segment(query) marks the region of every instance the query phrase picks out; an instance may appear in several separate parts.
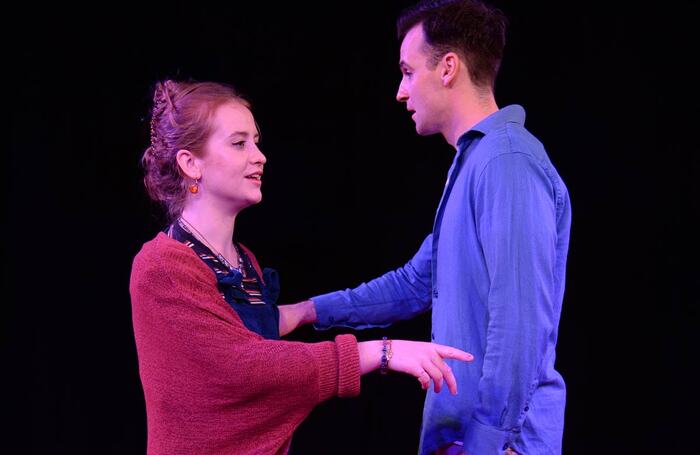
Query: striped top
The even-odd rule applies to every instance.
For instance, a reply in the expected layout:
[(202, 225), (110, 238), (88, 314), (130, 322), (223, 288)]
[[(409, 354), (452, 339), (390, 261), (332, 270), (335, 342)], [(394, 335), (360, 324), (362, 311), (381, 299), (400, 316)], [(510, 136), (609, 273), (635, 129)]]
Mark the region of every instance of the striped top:
[(241, 259), (240, 263), (241, 269), (230, 268), (225, 264), (205, 245), (200, 241), (180, 219), (170, 225), (166, 232), (169, 237), (179, 241), (194, 251), (197, 255), (214, 273), (217, 279), (219, 292), (224, 299), (239, 315), (249, 329), (269, 339), (279, 339), (279, 312), (274, 302), (277, 290), (265, 293), (265, 284), (275, 287), (279, 284), (268, 281), (276, 281), (276, 273), (270, 273), (268, 279), (268, 272), (275, 272), (270, 269), (265, 269), (265, 279), (261, 278), (245, 248), (234, 241), (235, 246)]

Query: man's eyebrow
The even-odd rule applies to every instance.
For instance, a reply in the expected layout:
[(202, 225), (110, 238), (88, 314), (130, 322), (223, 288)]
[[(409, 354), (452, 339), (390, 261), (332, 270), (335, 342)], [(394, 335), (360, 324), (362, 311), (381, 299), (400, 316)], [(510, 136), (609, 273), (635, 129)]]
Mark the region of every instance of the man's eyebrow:
[(399, 63), (399, 67), (402, 69), (410, 69), (410, 65), (407, 64), (404, 60), (400, 60)]

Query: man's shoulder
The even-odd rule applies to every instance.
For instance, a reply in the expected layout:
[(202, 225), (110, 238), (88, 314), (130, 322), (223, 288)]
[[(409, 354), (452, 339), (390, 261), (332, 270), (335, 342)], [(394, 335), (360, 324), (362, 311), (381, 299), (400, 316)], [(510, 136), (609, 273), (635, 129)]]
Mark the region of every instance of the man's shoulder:
[(546, 154), (543, 144), (529, 131), (521, 124), (513, 122), (507, 122), (492, 129), (486, 134), (481, 139), (475, 150), (478, 154), (481, 160), (488, 161), (498, 156), (505, 154), (523, 153), (529, 155), (538, 160), (542, 159)]

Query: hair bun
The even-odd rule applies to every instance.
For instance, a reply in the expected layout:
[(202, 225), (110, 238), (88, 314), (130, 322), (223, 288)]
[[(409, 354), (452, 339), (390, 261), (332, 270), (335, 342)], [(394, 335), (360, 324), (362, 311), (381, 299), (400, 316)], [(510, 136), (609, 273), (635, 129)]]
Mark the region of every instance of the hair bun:
[(178, 150), (186, 149), (196, 154), (202, 154), (210, 131), (210, 114), (223, 103), (231, 101), (239, 102), (249, 108), (250, 104), (231, 87), (224, 84), (209, 82), (180, 82), (169, 79), (155, 83), (150, 124), (150, 144), (144, 151), (141, 162), (145, 172), (144, 183), (148, 193), (152, 199), (163, 202), (171, 219), (177, 218), (183, 209), (187, 194), (187, 183), (180, 171), (176, 158)]

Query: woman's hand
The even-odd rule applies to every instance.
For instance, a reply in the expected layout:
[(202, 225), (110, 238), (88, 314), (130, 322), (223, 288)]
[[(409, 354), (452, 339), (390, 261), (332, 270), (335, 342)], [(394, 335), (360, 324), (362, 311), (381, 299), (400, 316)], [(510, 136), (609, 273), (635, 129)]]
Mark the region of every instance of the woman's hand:
[[(457, 394), (457, 386), (455, 377), (451, 369), (444, 359), (449, 358), (464, 361), (473, 361), (473, 355), (453, 347), (426, 342), (420, 342), (401, 340), (392, 340), (391, 345), (392, 355), (387, 367), (392, 370), (412, 375), (418, 379), (423, 389), (429, 388), (431, 378), (434, 385), (434, 390), (437, 394), (442, 389), (443, 383), (447, 384), (448, 388), (453, 395)], [(358, 342), (358, 347), (360, 355), (360, 365), (362, 374), (379, 368), (382, 351), (382, 341)]]

